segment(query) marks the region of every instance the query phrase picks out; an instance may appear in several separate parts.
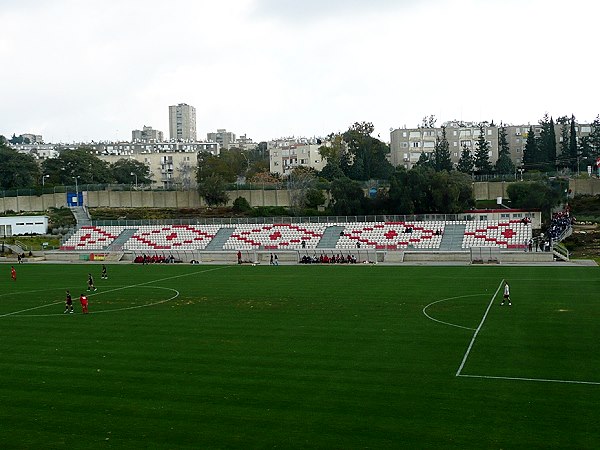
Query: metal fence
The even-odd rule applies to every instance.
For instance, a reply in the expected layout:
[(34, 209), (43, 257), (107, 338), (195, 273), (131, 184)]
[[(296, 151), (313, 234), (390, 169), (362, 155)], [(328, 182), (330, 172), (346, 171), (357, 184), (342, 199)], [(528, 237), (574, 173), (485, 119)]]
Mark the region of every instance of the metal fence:
[(328, 224), (357, 222), (361, 223), (382, 222), (411, 222), (434, 221), (468, 221), (475, 220), (474, 216), (467, 214), (424, 214), (420, 215), (383, 215), (361, 216), (316, 216), (294, 217), (289, 216), (263, 217), (221, 218), (166, 219), (130, 220), (96, 220), (92, 221), (92, 225), (97, 226), (128, 226), (132, 227), (141, 226), (182, 225), (227, 225), (250, 224)]

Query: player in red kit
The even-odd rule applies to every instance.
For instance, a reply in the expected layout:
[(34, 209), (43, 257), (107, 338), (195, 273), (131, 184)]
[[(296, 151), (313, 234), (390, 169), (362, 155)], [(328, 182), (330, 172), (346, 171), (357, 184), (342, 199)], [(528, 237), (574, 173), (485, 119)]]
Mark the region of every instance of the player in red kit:
[(83, 314), (87, 314), (88, 312), (88, 298), (82, 293), (80, 296), (80, 301), (82, 308), (82, 312)]
[(16, 281), (16, 271), (14, 267), (15, 266), (11, 266), (11, 277), (13, 281)]

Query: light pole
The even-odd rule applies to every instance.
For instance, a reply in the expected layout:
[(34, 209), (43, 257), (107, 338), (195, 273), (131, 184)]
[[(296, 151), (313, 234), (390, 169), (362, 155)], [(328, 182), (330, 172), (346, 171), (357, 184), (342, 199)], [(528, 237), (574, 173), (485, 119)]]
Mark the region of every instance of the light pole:
[(76, 202), (77, 206), (80, 206), (79, 202), (78, 187), (78, 180), (79, 176), (75, 176), (71, 177), (75, 180), (76, 194)]
[(137, 191), (138, 185), (138, 178), (136, 173), (132, 172), (131, 171), (130, 175), (135, 177), (135, 188)]
[(520, 171), (520, 181), (523, 181), (523, 175), (524, 169), (525, 168), (521, 167), (519, 168), (518, 169), (519, 173)]
[(45, 179), (50, 177), (50, 175), (48, 174), (44, 174), (42, 177), (42, 187), (44, 187), (45, 183)]

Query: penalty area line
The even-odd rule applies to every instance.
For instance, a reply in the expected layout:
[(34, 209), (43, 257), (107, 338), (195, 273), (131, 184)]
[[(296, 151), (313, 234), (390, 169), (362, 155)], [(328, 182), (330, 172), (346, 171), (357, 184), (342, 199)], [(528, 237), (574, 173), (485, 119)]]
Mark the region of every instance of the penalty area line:
[(470, 343), (465, 353), (461, 363), (456, 373), (456, 377), (460, 376), (472, 348), (474, 344), (478, 334), (482, 327), (485, 321), (493, 303), (504, 282), (504, 279), (502, 279), (497, 289), (491, 299), (480, 323), (477, 328), (476, 328)]

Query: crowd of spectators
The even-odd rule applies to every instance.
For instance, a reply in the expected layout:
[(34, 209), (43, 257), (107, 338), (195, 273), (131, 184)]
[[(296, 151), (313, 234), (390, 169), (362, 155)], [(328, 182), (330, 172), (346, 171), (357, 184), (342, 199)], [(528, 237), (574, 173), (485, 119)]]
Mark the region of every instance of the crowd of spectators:
[(145, 254), (141, 255), (135, 256), (134, 263), (148, 264), (165, 263), (170, 263), (181, 262), (180, 260), (176, 260), (172, 254), (168, 256), (155, 254), (153, 255), (148, 255)]
[(565, 231), (571, 227), (574, 222), (574, 218), (571, 216), (569, 206), (563, 211), (553, 213), (551, 220), (551, 223), (547, 231), (547, 236), (551, 239), (555, 241), (559, 239)]
[(357, 258), (353, 255), (348, 254), (347, 256), (340, 254), (333, 254), (330, 256), (324, 253), (320, 255), (314, 254), (312, 257), (308, 255), (304, 255), (300, 260), (300, 264), (357, 264)]

